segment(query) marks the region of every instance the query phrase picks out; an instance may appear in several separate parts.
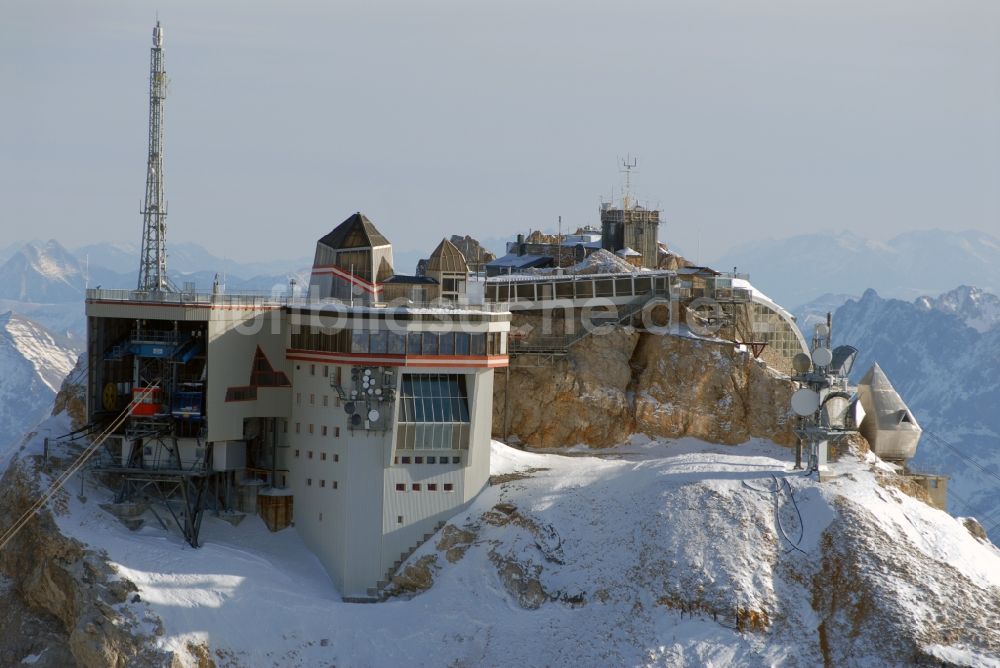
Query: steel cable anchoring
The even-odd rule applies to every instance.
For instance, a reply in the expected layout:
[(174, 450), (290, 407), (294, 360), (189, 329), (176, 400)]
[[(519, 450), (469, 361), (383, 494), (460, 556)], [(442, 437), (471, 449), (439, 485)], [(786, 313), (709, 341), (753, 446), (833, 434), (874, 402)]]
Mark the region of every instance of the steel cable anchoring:
[[(76, 474), (105, 441), (109, 437), (129, 418), (135, 407), (142, 402), (143, 394), (138, 394), (121, 413), (79, 456), (56, 480), (52, 482), (48, 490), (12, 525), (0, 535), (0, 551), (4, 548), (31, 519), (51, 500), (72, 476)], [(159, 387), (159, 379), (151, 385), (143, 389), (146, 394)]]

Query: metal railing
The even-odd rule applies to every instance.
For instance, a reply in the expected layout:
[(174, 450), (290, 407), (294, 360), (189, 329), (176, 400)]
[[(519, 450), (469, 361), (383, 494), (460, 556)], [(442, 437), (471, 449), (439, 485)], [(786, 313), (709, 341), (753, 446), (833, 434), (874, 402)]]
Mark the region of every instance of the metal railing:
[(373, 302), (353, 304), (332, 298), (317, 299), (306, 296), (268, 295), (248, 291), (244, 292), (179, 291), (174, 292), (92, 288), (86, 291), (86, 300), (91, 301), (134, 302), (186, 305), (213, 305), (280, 308), (285, 306), (350, 311), (381, 311), (390, 310), (421, 311), (462, 311), (500, 313), (509, 312), (509, 305), (505, 302), (488, 302), (480, 304), (465, 303), (448, 300), (417, 302), (406, 300), (395, 300), (387, 302)]

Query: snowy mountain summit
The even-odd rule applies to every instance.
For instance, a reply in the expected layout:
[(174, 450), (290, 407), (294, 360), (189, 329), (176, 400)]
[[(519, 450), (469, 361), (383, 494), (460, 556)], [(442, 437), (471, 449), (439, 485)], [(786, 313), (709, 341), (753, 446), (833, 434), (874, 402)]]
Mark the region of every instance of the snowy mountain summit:
[(54, 239), (44, 243), (29, 242), (0, 267), (0, 298), (27, 302), (48, 303), (75, 302), (82, 299), (87, 278), (85, 265)]
[(26, 431), (32, 428), (46, 416), (63, 380), (75, 366), (79, 352), (74, 344), (54, 335), (37, 323), (10, 312), (0, 314), (0, 449), (20, 440)]
[(984, 333), (1000, 324), (1000, 297), (979, 288), (964, 285), (942, 294), (935, 298), (926, 296), (918, 298), (916, 302), (917, 306), (929, 310), (936, 310), (956, 316), (968, 325), (980, 333)]
[[(151, 520), (133, 532), (102, 509), (114, 492), (89, 482), (82, 497), (66, 494), (34, 541), (79, 542), (104, 551), (112, 572), (70, 594), (93, 617), (67, 620), (72, 628), (114, 627), (118, 644), (104, 644), (105, 657), (135, 665), (202, 666), (207, 655), (219, 666), (446, 666), (690, 666), (723, 665), (760, 666), (1000, 666), (1000, 555), (974, 521), (956, 519), (920, 501), (893, 470), (862, 448), (845, 454), (822, 482), (793, 469), (789, 449), (758, 439), (734, 447), (689, 440), (633, 440), (602, 452), (576, 449), (544, 454), (519, 451), (497, 442), (492, 445), (492, 485), (411, 556), (399, 571), (387, 602), (371, 605), (346, 604), (294, 529), (271, 534), (257, 515), (235, 523), (206, 515), (203, 547), (191, 551), (178, 534)], [(22, 639), (11, 656), (43, 666), (89, 651), (87, 632), (77, 631), (65, 645)], [(29, 592), (58, 576), (59, 563), (31, 564), (23, 585)], [(29, 500), (11, 493), (13, 478), (34, 466), (24, 458), (6, 476), (0, 489), (15, 506)], [(63, 601), (46, 589), (52, 607)], [(49, 426), (66, 429), (62, 415)]]

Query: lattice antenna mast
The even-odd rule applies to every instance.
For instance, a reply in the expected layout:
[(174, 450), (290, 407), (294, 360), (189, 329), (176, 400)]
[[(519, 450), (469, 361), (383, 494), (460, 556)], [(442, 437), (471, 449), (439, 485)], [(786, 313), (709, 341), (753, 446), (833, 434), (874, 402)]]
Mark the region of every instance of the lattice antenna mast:
[(141, 212), (143, 216), (143, 234), (138, 285), (139, 291), (176, 291), (167, 275), (165, 237), (167, 209), (163, 194), (163, 102), (166, 96), (167, 78), (164, 70), (163, 51), (163, 31), (158, 20), (153, 31), (150, 61), (148, 155), (145, 199)]
[(623, 200), (623, 210), (628, 210), (631, 205), (632, 196), (631, 189), (631, 183), (630, 179), (632, 171), (637, 165), (637, 159), (628, 155), (622, 163), (623, 169), (625, 176), (625, 184)]

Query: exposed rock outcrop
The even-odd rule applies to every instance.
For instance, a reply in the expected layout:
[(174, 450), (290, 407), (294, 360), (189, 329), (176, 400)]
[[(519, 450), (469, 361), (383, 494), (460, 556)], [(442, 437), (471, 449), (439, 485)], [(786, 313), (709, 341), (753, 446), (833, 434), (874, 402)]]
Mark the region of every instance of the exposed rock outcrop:
[[(43, 508), (16, 535), (0, 553), (0, 573), (12, 581), (7, 595), (40, 616), (57, 622), (75, 663), (80, 666), (160, 666), (166, 661), (137, 630), (138, 624), (125, 604), (136, 588), (130, 581), (120, 579), (103, 558), (60, 532), (49, 509)], [(6, 529), (29, 508), (42, 493), (32, 457), (13, 462), (0, 480), (0, 528)]]
[[(888, 534), (867, 509), (842, 497), (835, 504), (840, 517), (824, 533), (821, 543), (822, 563), (814, 577), (812, 605), (819, 618), (819, 640), (825, 666), (857, 665), (860, 647), (867, 653), (878, 647), (878, 655), (896, 657), (900, 664), (919, 666), (945, 665), (927, 651), (928, 647), (953, 645), (974, 647), (995, 657), (1000, 650), (1000, 637), (991, 621), (1000, 618), (1000, 601), (996, 590), (988, 591), (975, 584), (949, 564), (921, 558), (915, 546)], [(899, 606), (898, 591), (912, 591), (915, 597), (908, 606)]]
[[(61, 533), (52, 512), (65, 512), (70, 493), (61, 489), (48, 506), (41, 508), (0, 551), (0, 592), (0, 608), (7, 610), (25, 610), (31, 623), (12, 623), (6, 614), (0, 616), (0, 627), (5, 629), (0, 647), (0, 665), (10, 665), (30, 656), (37, 666), (77, 665), (87, 667), (161, 666), (169, 663), (169, 657), (154, 648), (151, 638), (142, 633), (138, 616), (149, 622), (142, 607), (132, 607), (138, 601), (135, 584), (119, 577), (103, 556)], [(48, 472), (41, 471), (41, 457), (26, 450), (10, 464), (0, 480), (0, 532), (6, 531), (37, 501), (57, 474), (73, 460), (69, 456), (50, 456)], [(78, 409), (82, 391), (77, 387), (64, 385), (56, 405), (72, 412)], [(36, 647), (38, 639), (47, 639), (43, 648)]]
[(496, 373), (494, 403), (494, 437), (517, 439), (532, 447), (560, 447), (584, 443), (598, 448), (622, 442), (634, 432), (656, 437), (678, 438), (688, 436), (723, 444), (739, 444), (753, 437), (766, 438), (787, 446), (796, 443), (788, 408), (794, 385), (785, 377), (728, 343), (638, 332), (631, 327), (615, 327), (609, 333), (589, 335), (571, 347), (566, 357), (521, 356), (513, 359), (508, 373)]

